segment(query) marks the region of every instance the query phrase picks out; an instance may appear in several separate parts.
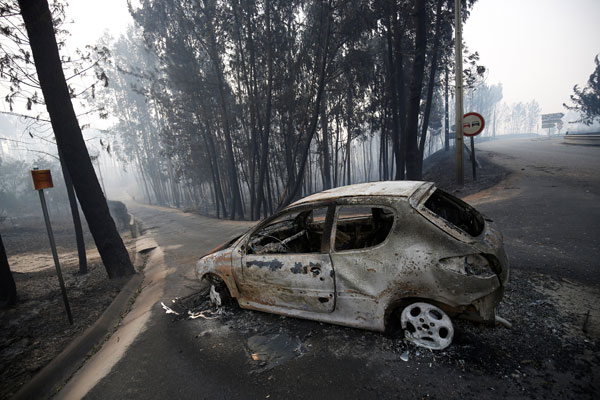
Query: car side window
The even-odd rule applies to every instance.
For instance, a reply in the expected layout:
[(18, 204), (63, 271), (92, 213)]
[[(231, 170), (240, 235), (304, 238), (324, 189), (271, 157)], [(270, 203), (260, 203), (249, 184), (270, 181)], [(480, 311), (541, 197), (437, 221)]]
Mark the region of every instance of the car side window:
[(301, 253), (317, 253), (321, 252), (321, 245), (327, 212), (327, 206), (311, 209), (287, 213), (284, 214), (272, 221), (252, 234), (248, 241), (248, 245), (246, 250), (247, 254), (278, 254)]
[(394, 219), (394, 212), (390, 209), (377, 206), (359, 206), (350, 205), (340, 207), (337, 218), (335, 234), (335, 250), (339, 251), (368, 248), (375, 246), (385, 241), (391, 230)]

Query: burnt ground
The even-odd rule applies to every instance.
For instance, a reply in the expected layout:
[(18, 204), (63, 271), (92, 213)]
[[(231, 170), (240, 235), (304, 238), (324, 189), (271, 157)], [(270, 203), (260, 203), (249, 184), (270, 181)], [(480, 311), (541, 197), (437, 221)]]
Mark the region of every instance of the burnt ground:
[[(598, 326), (583, 333), (583, 316), (570, 313), (558, 306), (554, 297), (549, 292), (560, 293), (573, 283), (550, 280), (543, 276), (515, 270), (497, 313), (512, 322), (513, 328), (483, 326), (460, 320), (454, 320), (455, 334), (453, 342), (445, 351), (432, 351), (417, 347), (403, 338), (403, 333), (397, 327), (384, 334), (240, 309), (234, 302), (217, 311), (201, 289), (194, 295), (165, 304), (180, 315), (168, 313), (164, 316), (181, 329), (194, 335), (195, 349), (202, 359), (227, 359), (238, 349), (246, 353), (246, 364), (239, 369), (253, 384), (265, 386), (265, 394), (273, 398), (298, 398), (300, 393), (287, 386), (291, 371), (303, 371), (298, 381), (325, 379), (311, 372), (311, 365), (328, 362), (340, 369), (340, 359), (344, 367), (337, 373), (346, 375), (360, 371), (352, 381), (356, 397), (371, 398), (530, 398), (595, 399), (598, 392), (600, 353)], [(340, 375), (332, 370), (329, 379), (339, 383)], [(327, 399), (328, 388), (315, 397)], [(331, 398), (339, 398), (339, 392), (334, 391)], [(236, 398), (247, 398), (237, 391)]]
[[(173, 394), (174, 385), (165, 385), (165, 380), (173, 381), (180, 398), (257, 398), (263, 390), (262, 398), (338, 398), (342, 396), (360, 398), (597, 398), (600, 366), (599, 292), (597, 288), (564, 278), (551, 277), (529, 269), (531, 260), (512, 260), (511, 277), (498, 313), (513, 324), (513, 328), (479, 326), (465, 321), (455, 321), (455, 337), (452, 345), (441, 353), (421, 349), (406, 341), (398, 329), (382, 334), (245, 310), (231, 305), (216, 313), (199, 286), (192, 289), (197, 293), (183, 299), (165, 299), (165, 304), (183, 315), (165, 314), (154, 320), (150, 333), (169, 339), (163, 354), (162, 345), (141, 336), (136, 349), (144, 355), (129, 369), (127, 359), (89, 394), (88, 398), (105, 398), (113, 388), (111, 381), (124, 382), (118, 394), (127, 390), (131, 397), (168, 397)], [(472, 182), (470, 174), (465, 172), (465, 186), (457, 192), (452, 178), (442, 173), (454, 168), (452, 152), (435, 154), (425, 168), (425, 179), (434, 181), (439, 187), (463, 197), (493, 186), (509, 175), (509, 171), (489, 161), (488, 152), (479, 152), (481, 166), (478, 181)], [(10, 376), (4, 360), (11, 357), (10, 370), (19, 365), (25, 382), (37, 367), (34, 355), (29, 358), (32, 362), (19, 364), (19, 356), (5, 356), (6, 349), (18, 345), (20, 339), (0, 349), (2, 398), (12, 389), (6, 383)], [(46, 339), (24, 338), (30, 343), (59, 340), (69, 329), (59, 295), (55, 294), (54, 308), (58, 329)], [(43, 327), (43, 320), (51, 313), (38, 313), (35, 318)], [(161, 359), (161, 363), (152, 363), (147, 356), (150, 352)], [(19, 354), (32, 354), (38, 344), (30, 346)], [(221, 375), (233, 384), (224, 386), (218, 384)], [(2, 340), (10, 339), (16, 334), (3, 331)], [(198, 386), (188, 379), (199, 380), (202, 392), (192, 391)], [(46, 238), (42, 236), (40, 248), (46, 249)], [(45, 280), (55, 283), (56, 277), (51, 275)], [(0, 315), (3, 330), (6, 313)], [(231, 371), (235, 371), (235, 385), (231, 380)], [(69, 275), (75, 280), (75, 266)], [(150, 376), (163, 378), (147, 382)], [(202, 382), (202, 376), (215, 378)], [(75, 335), (65, 338), (66, 345)], [(192, 311), (194, 320), (186, 311)]]
[(458, 189), (456, 182), (455, 174), (447, 172), (450, 171), (455, 171), (455, 153), (453, 147), (448, 152), (442, 151), (438, 151), (425, 160), (423, 169), (424, 173), (423, 180), (435, 182), (436, 186), (461, 198), (491, 187), (495, 185), (504, 179), (510, 174), (509, 170), (502, 166), (493, 162), (492, 152), (484, 151), (477, 151), (476, 156), (479, 167), (477, 169), (477, 179), (473, 181), (471, 161), (468, 154), (465, 151), (464, 158), (464, 184), (462, 188)]
[[(10, 219), (1, 224), (2, 236), (17, 289), (18, 299), (16, 307), (0, 309), (0, 399), (9, 398), (86, 329), (94, 323), (118, 294), (126, 280), (109, 280), (90, 233), (84, 225), (84, 235), (87, 248), (88, 270), (87, 275), (78, 275), (79, 267), (73, 228), (70, 216), (50, 215), (60, 263), (74, 322), (72, 326), (68, 322), (43, 218), (34, 216)], [(132, 242), (128, 233), (123, 238), (130, 249)]]
[[(459, 332), (448, 352), (460, 360), (469, 361), (485, 372), (506, 379), (514, 378), (531, 397), (596, 398), (600, 390), (600, 304), (600, 289), (590, 283), (539, 272), (546, 269), (547, 260), (540, 260), (552, 254), (540, 254), (532, 249), (529, 253), (518, 253), (520, 258), (511, 257), (511, 278), (497, 313), (514, 324), (511, 330), (501, 328), (491, 329), (459, 321)], [(436, 185), (462, 198), (492, 187), (515, 173), (494, 162), (499, 156), (495, 153), (481, 150), (476, 154), (482, 168), (477, 170), (478, 180), (473, 182), (470, 161), (465, 153), (465, 186), (458, 191), (453, 175), (445, 172), (454, 169), (454, 152), (438, 152), (432, 157), (424, 179), (434, 181)], [(506, 245), (512, 249), (520, 238), (505, 235)], [(487, 214), (488, 206), (474, 204)], [(510, 183), (499, 183), (506, 189), (510, 189)], [(561, 387), (564, 393), (548, 390)], [(491, 348), (488, 341), (494, 344)]]
[[(237, 371), (237, 383), (229, 394), (237, 398), (251, 398), (256, 393), (243, 395), (245, 385), (250, 388), (263, 387), (265, 398), (297, 398), (301, 395), (318, 398), (339, 398), (350, 389), (356, 398), (524, 398), (596, 399), (600, 390), (600, 327), (598, 323), (600, 290), (584, 283), (542, 274), (528, 269), (536, 260), (513, 259), (510, 280), (497, 314), (510, 321), (512, 328), (502, 326), (490, 327), (459, 320), (454, 320), (455, 334), (452, 345), (440, 353), (419, 348), (404, 339), (402, 331), (397, 328), (383, 334), (244, 310), (232, 304), (218, 311), (210, 303), (205, 292), (198, 286), (196, 294), (165, 304), (178, 314), (167, 313), (164, 317), (192, 338), (192, 349), (208, 368), (220, 368), (211, 360), (228, 360)], [(485, 152), (480, 152), (479, 179), (475, 182), (465, 173), (465, 186), (458, 192), (452, 178), (443, 172), (454, 168), (453, 160), (454, 152), (435, 154), (433, 166), (426, 172), (425, 179), (434, 181), (439, 187), (463, 197), (493, 186), (509, 175), (510, 171), (492, 162)], [(245, 364), (238, 365), (237, 352), (244, 354)], [(310, 393), (317, 386), (318, 392)]]

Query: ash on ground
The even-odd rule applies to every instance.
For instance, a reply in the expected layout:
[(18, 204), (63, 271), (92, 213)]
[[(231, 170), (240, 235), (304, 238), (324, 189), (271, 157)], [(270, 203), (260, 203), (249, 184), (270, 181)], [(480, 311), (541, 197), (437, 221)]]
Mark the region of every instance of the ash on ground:
[[(52, 225), (74, 324), (69, 325), (43, 219), (39, 217), (14, 218), (4, 223), (2, 236), (8, 254), (9, 262), (17, 288), (17, 303), (14, 307), (0, 310), (0, 399), (10, 398), (27, 382), (84, 331), (96, 321), (121, 290), (125, 280), (109, 279), (87, 227), (83, 226), (87, 248), (88, 273), (80, 276), (73, 225), (69, 217), (52, 216)], [(132, 248), (132, 241), (127, 233), (123, 238), (128, 248)]]
[[(399, 325), (384, 334), (240, 309), (234, 301), (218, 312), (209, 299), (207, 289), (186, 298), (174, 300), (171, 308), (179, 314), (170, 316), (178, 323), (190, 323), (198, 333), (196, 337), (201, 341), (206, 339), (206, 335), (218, 335), (223, 331), (237, 335), (246, 345), (251, 373), (263, 373), (310, 352), (324, 352), (330, 357), (354, 357), (362, 359), (367, 363), (402, 363), (420, 368), (449, 368), (463, 375), (481, 375), (507, 384), (515, 390), (537, 395), (551, 392), (556, 385), (562, 387), (567, 380), (573, 398), (592, 396), (598, 392), (600, 364), (600, 338), (598, 328), (598, 308), (591, 310), (594, 320), (588, 317), (586, 333), (583, 329), (586, 313), (572, 313), (557, 306), (551, 296), (566, 283), (548, 277), (516, 270), (512, 272), (511, 282), (498, 309), (498, 314), (512, 323), (512, 329), (501, 326), (490, 327), (454, 318), (455, 336), (453, 343), (443, 351), (433, 351), (418, 347), (405, 339)], [(217, 320), (191, 320), (188, 316), (209, 311)], [(265, 349), (262, 353), (251, 345), (258, 342)]]

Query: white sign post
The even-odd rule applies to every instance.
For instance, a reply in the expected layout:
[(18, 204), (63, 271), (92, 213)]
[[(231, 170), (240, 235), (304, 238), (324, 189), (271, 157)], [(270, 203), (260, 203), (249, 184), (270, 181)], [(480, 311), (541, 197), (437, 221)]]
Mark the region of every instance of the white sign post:
[[(543, 114), (541, 115), (542, 125), (542, 129), (551, 129), (557, 127), (558, 127), (559, 132), (561, 130), (563, 125), (561, 118), (565, 116), (564, 115), (563, 113), (553, 113), (549, 114)], [(550, 135), (550, 130), (549, 133)]]

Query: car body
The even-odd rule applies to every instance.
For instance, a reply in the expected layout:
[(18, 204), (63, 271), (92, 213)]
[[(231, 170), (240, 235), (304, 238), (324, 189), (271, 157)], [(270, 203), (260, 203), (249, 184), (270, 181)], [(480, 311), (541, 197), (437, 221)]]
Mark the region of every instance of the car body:
[(259, 223), (243, 235), (221, 246), (199, 260), (195, 269), (198, 279), (210, 278), (225, 283), (230, 294), (243, 308), (379, 331), (384, 331), (389, 317), (410, 304), (419, 301), (433, 304), (451, 315), (483, 322), (495, 322), (495, 308), (500, 301), (508, 278), (508, 259), (504, 251), (502, 236), (474, 209), (466, 203), (436, 188), (433, 183), (417, 181), (394, 181), (359, 184), (327, 190), (304, 198)]

